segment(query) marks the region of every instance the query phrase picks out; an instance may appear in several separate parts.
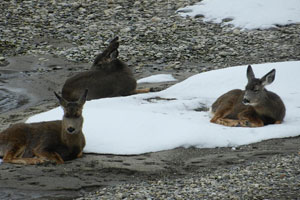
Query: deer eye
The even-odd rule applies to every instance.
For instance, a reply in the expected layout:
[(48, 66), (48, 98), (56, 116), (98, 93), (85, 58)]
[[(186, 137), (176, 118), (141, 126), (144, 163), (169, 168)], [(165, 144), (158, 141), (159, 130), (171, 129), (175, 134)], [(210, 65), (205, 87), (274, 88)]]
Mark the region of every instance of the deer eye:
[(72, 115), (74, 114), (66, 114), (65, 117), (68, 118), (80, 118), (81, 115), (77, 114)]
[(70, 117), (70, 118), (74, 118), (75, 119), (80, 118), (80, 115), (73, 115), (71, 116)]

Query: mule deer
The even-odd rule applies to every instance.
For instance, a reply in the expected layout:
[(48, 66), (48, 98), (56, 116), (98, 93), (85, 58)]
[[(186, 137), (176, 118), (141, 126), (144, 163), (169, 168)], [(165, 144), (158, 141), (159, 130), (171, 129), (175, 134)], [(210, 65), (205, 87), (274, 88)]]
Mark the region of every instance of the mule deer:
[(281, 99), (278, 95), (272, 92), (265, 89), (265, 86), (270, 84), (274, 81), (275, 77), (275, 69), (272, 70), (260, 79), (256, 79), (251, 66), (249, 65), (247, 69), (247, 73), (248, 83), (246, 86), (245, 90), (234, 89), (224, 94), (217, 99), (213, 104), (211, 109), (214, 116), (212, 117), (211, 122), (228, 126), (255, 127), (259, 127), (270, 124), (274, 124), (281, 123), (285, 115), (285, 108), (284, 104)]
[(131, 71), (127, 65), (118, 58), (118, 49), (119, 45), (118, 36), (112, 40), (107, 48), (100, 54), (96, 57), (90, 71), (82, 72), (66, 80), (63, 86), (62, 91), (62, 97), (70, 101), (76, 100), (85, 88), (88, 88), (89, 92), (87, 100), (103, 98), (107, 97), (124, 96), (132, 95), (132, 94), (149, 92), (151, 89), (136, 89), (137, 85), (136, 81)]
[(70, 102), (67, 101), (56, 93), (55, 94), (64, 110), (64, 115), (62, 120), (51, 121), (47, 122), (40, 122), (28, 124), (24, 123), (19, 123), (12, 126), (0, 133), (0, 157), (3, 157), (3, 161), (8, 163), (23, 164), (37, 164), (47, 162), (52, 162), (60, 165), (66, 161), (81, 157), (83, 149), (85, 145), (85, 138), (82, 132), (83, 119), (82, 115), (82, 111), (87, 95), (87, 89), (78, 101)]

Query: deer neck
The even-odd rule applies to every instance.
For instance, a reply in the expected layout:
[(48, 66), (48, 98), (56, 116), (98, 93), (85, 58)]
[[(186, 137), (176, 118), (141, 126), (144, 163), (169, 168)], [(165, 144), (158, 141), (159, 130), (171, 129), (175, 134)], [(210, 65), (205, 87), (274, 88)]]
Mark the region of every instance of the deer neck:
[(267, 100), (262, 103), (261, 103), (256, 106), (254, 106), (255, 111), (260, 115), (271, 116), (272, 116), (273, 111), (272, 108), (274, 108), (274, 104), (272, 100), (271, 100), (266, 97)]

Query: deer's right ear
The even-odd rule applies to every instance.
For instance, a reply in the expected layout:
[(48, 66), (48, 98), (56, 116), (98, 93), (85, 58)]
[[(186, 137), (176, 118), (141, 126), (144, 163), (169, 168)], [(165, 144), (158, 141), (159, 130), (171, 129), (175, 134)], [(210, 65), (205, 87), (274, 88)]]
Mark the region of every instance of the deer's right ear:
[(110, 41), (110, 43), (114, 43), (114, 42), (118, 41), (119, 37), (117, 35), (115, 38)]
[(247, 71), (247, 75), (248, 81), (250, 81), (255, 78), (254, 72), (253, 71), (251, 65), (248, 65)]
[(59, 95), (55, 92), (54, 93), (55, 95), (59, 101), (59, 103), (61, 106), (65, 106), (67, 103), (64, 98)]

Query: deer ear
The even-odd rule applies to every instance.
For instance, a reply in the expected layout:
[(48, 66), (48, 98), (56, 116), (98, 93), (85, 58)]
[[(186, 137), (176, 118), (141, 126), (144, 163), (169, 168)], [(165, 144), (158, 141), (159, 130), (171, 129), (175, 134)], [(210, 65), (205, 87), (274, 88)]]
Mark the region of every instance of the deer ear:
[(113, 51), (110, 55), (110, 58), (113, 60), (117, 58), (119, 53), (118, 50)]
[(64, 106), (68, 105), (67, 104), (66, 100), (55, 92), (54, 93), (55, 95), (59, 101), (59, 104), (64, 107)]
[(117, 58), (118, 54), (119, 41), (117, 40), (120, 38), (116, 37), (114, 39), (110, 41), (109, 46), (101, 53), (96, 57), (93, 63), (93, 67), (94, 66), (100, 65), (107, 61), (108, 58), (114, 59)]
[(274, 69), (273, 69), (264, 76), (260, 79), (262, 83), (263, 87), (264, 86), (271, 84), (275, 79), (276, 70)]
[(250, 81), (255, 78), (254, 72), (253, 71), (251, 65), (248, 65), (247, 71), (247, 75), (248, 81)]
[(86, 88), (83, 94), (78, 101), (79, 104), (84, 105), (86, 101), (88, 92), (88, 88), (87, 90)]
[(119, 37), (117, 35), (115, 38), (110, 41), (110, 43), (113, 43), (118, 41), (119, 39)]

